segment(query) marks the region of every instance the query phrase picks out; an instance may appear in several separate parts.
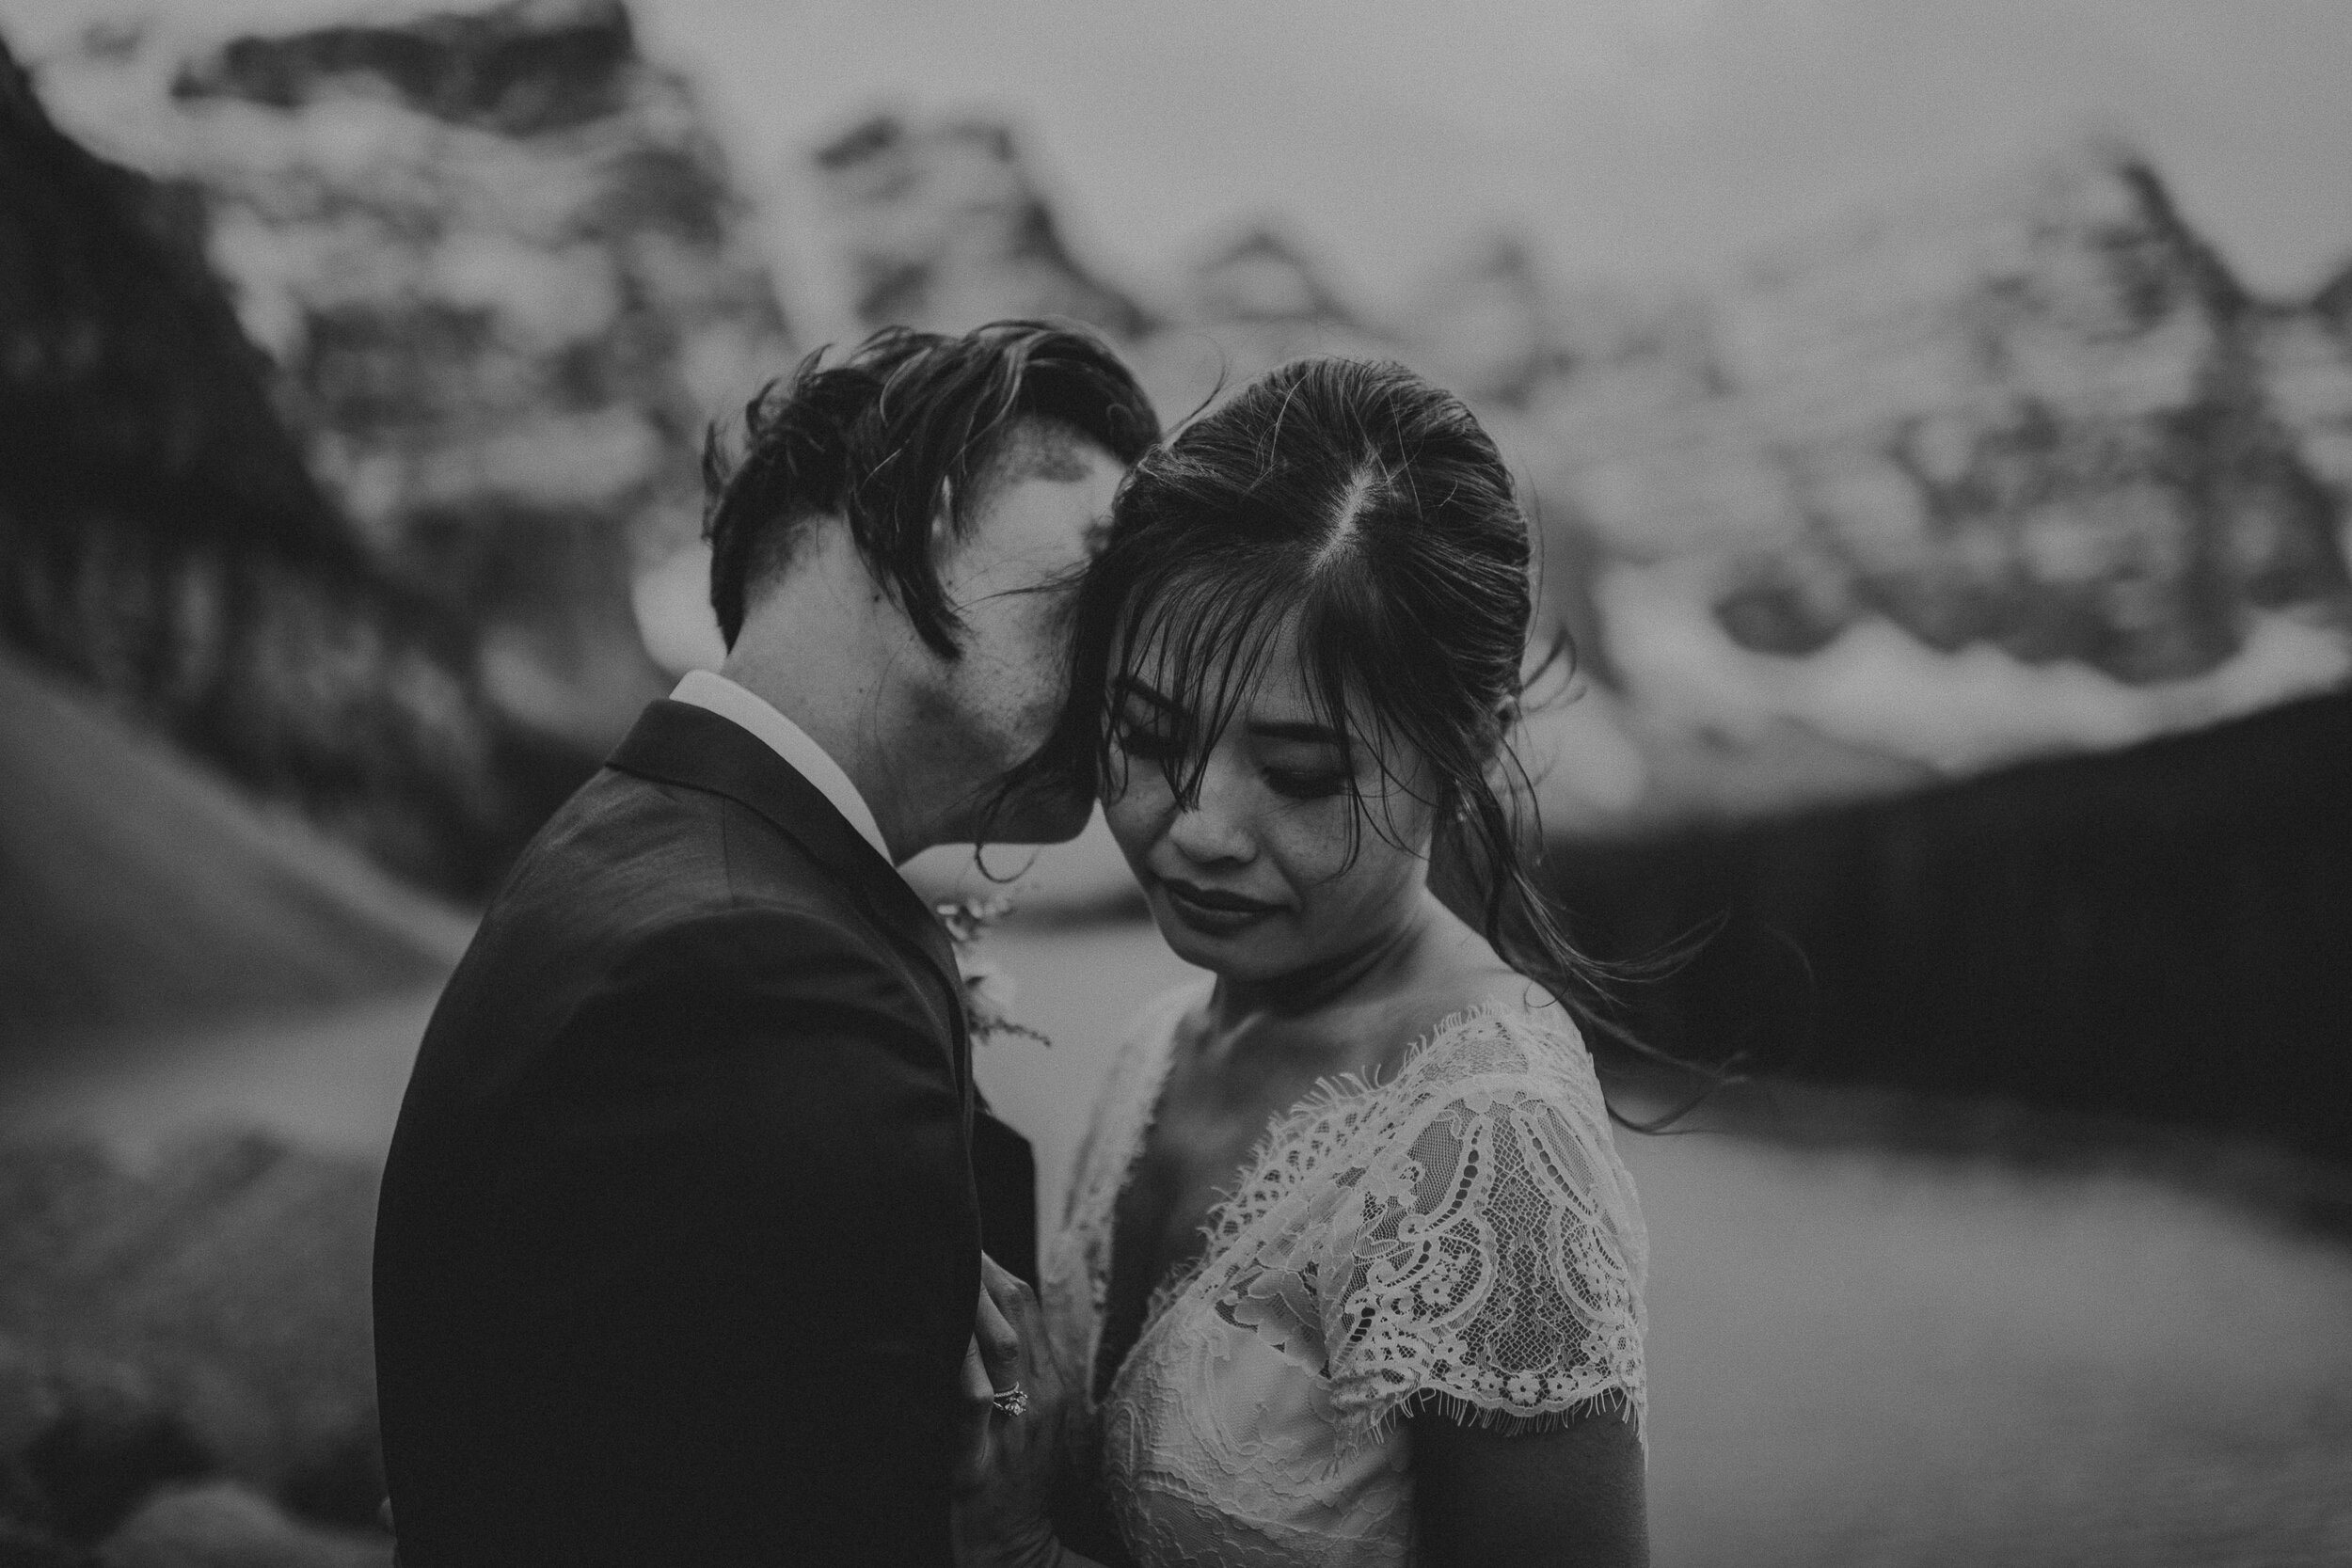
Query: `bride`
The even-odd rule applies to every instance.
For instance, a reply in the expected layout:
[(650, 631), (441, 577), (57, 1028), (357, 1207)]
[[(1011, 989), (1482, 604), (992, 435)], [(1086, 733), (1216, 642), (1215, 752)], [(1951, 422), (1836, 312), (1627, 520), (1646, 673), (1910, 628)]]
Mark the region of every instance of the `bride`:
[[(1499, 452), (1460, 401), (1397, 366), (1321, 357), (1274, 371), (1148, 455), (1121, 492), (1112, 540), (1082, 591), (1076, 641), (1107, 817), (1168, 942), (1209, 977), (1147, 1006), (1109, 1075), (1036, 1297), (997, 1271), (980, 1317), (995, 1386), (1022, 1386), (1027, 1413), (978, 1421), (959, 1517), (964, 1560), (991, 1564), (1575, 1564), (1644, 1562), (1644, 1222), (1569, 1004), (1585, 991), (1582, 964), (1518, 856), (1503, 773), (1531, 616), (1528, 531)], [(1466, 921), (1431, 891), (1432, 862), (1465, 891)]]

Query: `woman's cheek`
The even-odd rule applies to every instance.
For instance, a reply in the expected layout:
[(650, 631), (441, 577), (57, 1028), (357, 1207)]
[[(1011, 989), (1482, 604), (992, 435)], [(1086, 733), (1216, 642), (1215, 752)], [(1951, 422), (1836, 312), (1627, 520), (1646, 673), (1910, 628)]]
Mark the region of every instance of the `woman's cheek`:
[(1273, 819), (1263, 831), (1263, 842), (1268, 844), (1291, 885), (1310, 895), (1349, 876), (1350, 866), (1352, 803), (1343, 797), (1310, 801), (1282, 801), (1268, 814)]
[(1104, 816), (1115, 840), (1131, 860), (1146, 851), (1162, 832), (1173, 794), (1155, 769), (1130, 767), (1115, 790), (1106, 790), (1103, 797)]
[(1384, 824), (1364, 818), (1355, 801), (1344, 796), (1326, 801), (1304, 803), (1286, 818), (1278, 851), (1291, 882), (1310, 898), (1319, 920), (1336, 921), (1354, 928), (1402, 895), (1412, 884), (1423, 857), (1391, 841), (1391, 836), (1411, 832), (1416, 824), (1399, 816)]

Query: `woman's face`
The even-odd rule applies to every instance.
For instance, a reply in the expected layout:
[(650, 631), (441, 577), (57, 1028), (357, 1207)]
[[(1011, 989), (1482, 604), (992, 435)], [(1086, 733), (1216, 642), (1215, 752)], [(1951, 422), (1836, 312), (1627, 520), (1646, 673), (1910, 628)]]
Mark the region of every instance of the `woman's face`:
[(1352, 711), (1353, 749), (1319, 716), (1298, 670), (1295, 638), (1287, 630), (1274, 641), (1255, 684), (1208, 753), (1195, 804), (1181, 803), (1166, 774), (1182, 719), (1144, 658), (1115, 692), (1112, 757), (1104, 800), (1108, 825), (1140, 882), (1162, 934), (1180, 957), (1231, 979), (1259, 983), (1327, 965), (1379, 943), (1413, 914), (1425, 881), (1432, 817), (1419, 767), (1391, 754), (1388, 772), (1362, 739), (1367, 728)]

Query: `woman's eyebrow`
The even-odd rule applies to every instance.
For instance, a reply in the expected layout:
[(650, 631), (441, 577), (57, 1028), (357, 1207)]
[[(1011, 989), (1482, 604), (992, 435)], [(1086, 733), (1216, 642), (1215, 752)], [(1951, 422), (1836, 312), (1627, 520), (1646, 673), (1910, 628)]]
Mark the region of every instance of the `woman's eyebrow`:
[(1246, 726), (1249, 734), (1268, 738), (1323, 744), (1344, 748), (1347, 738), (1338, 730), (1330, 726), (1308, 721), (1251, 721)]
[(1136, 677), (1130, 675), (1121, 678), (1118, 684), (1119, 694), (1121, 699), (1131, 696), (1138, 698), (1150, 705), (1166, 711), (1173, 712), (1178, 710), (1178, 705)]
[[(1343, 750), (1348, 746), (1347, 737), (1336, 727), (1309, 721), (1252, 721), (1245, 724), (1247, 732), (1258, 737), (1304, 743), (1330, 745)], [(1120, 699), (1132, 696), (1165, 712), (1173, 713), (1181, 711), (1178, 704), (1136, 676), (1128, 675), (1119, 680), (1118, 689)]]

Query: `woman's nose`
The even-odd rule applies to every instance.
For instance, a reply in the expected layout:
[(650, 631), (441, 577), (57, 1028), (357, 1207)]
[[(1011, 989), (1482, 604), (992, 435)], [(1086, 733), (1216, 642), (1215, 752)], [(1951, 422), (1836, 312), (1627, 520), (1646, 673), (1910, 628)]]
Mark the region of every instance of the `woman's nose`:
[(1168, 834), (1171, 844), (1189, 859), (1196, 862), (1246, 861), (1254, 856), (1254, 841), (1235, 806), (1234, 792), (1222, 775), (1226, 770), (1212, 765), (1200, 782), (1197, 797), (1190, 804), (1179, 802)]

